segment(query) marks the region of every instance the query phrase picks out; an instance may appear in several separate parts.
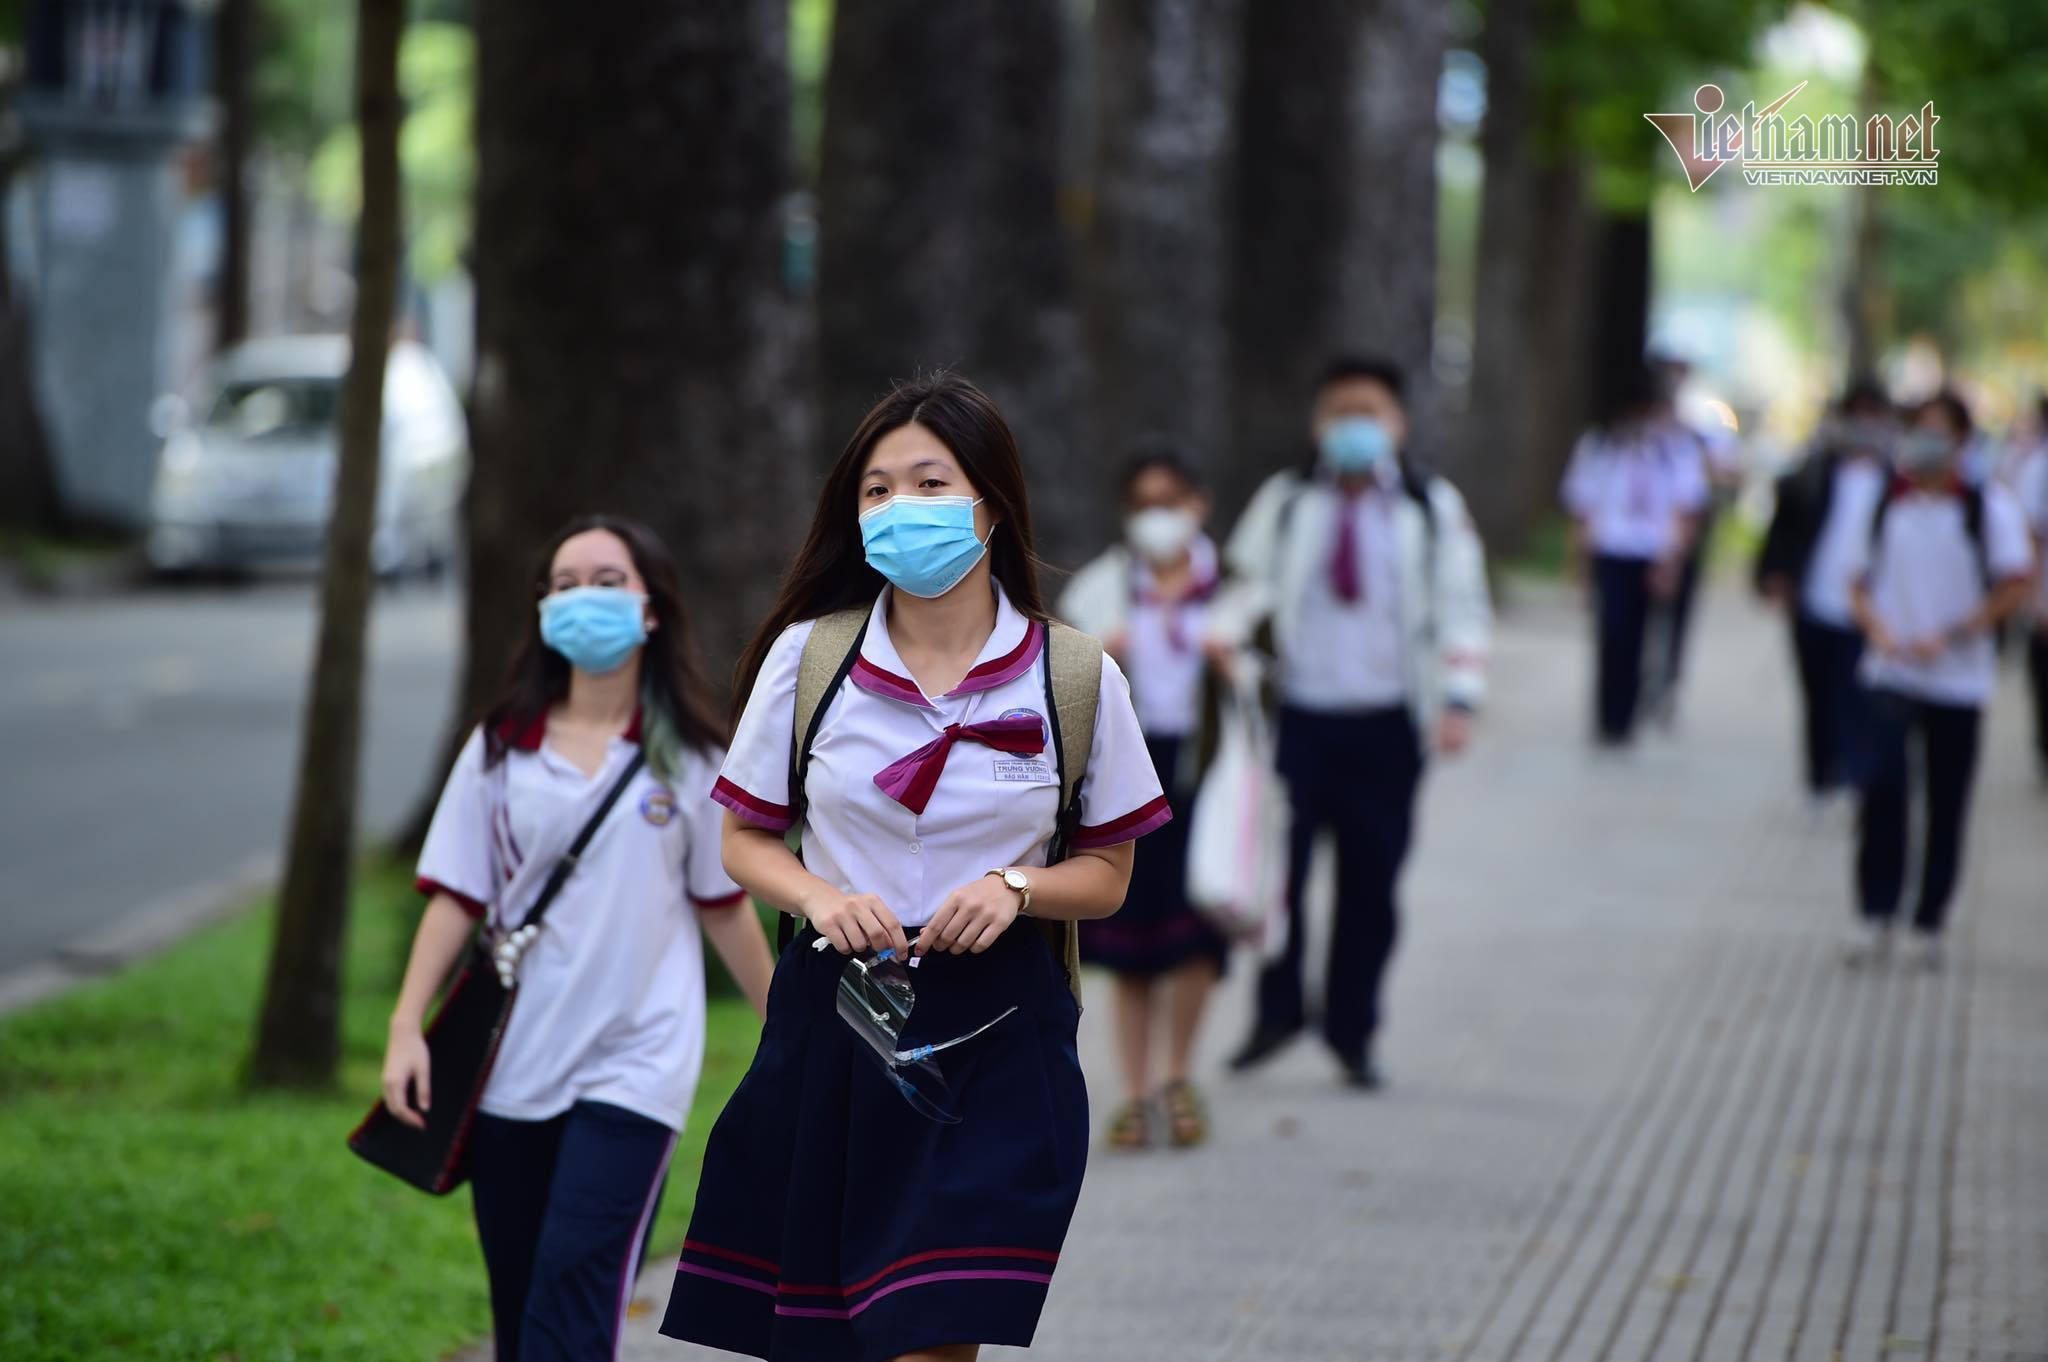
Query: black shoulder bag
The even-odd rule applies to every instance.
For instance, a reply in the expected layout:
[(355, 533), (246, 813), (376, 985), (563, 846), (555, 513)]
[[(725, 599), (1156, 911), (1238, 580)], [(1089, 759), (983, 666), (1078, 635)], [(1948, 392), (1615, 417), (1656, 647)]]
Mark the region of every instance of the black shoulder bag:
[[(379, 1100), (348, 1138), (349, 1147), (364, 1160), (427, 1192), (442, 1196), (467, 1181), (465, 1149), (476, 1111), (517, 996), (517, 982), (504, 983), (497, 972), (490, 932), (480, 931), (453, 983), (426, 1030), (432, 1099), (424, 1130), (403, 1123)], [(636, 752), (553, 870), (520, 924), (521, 929), (538, 925), (616, 801), (642, 768), (646, 753)]]

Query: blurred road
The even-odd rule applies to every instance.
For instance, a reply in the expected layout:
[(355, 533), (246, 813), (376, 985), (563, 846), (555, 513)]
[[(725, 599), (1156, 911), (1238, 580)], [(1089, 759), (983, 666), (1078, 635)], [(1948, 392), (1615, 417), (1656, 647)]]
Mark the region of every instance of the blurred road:
[[(290, 804), (299, 725), (314, 630), (316, 596), (311, 583), (290, 582), (233, 589), (148, 590), (109, 598), (0, 603), (0, 749), (7, 774), (0, 795), (0, 973), (26, 965), (146, 904), (225, 877), (281, 850)], [(361, 807), (364, 836), (386, 833), (411, 810), (452, 706), (460, 631), (459, 596), (450, 586), (410, 586), (378, 596), (374, 609)]]
[[(1589, 648), (1583, 614), (1555, 591), (1528, 595), (1503, 619), (1490, 706), (1476, 750), (1431, 772), (1393, 979), (1384, 1095), (1365, 1099), (1338, 1089), (1332, 1060), (1307, 1042), (1235, 1082), (1216, 1072), (1246, 1025), (1253, 961), (1238, 958), (1201, 1051), (1217, 1138), (1199, 1152), (1092, 1153), (1082, 1202), (1032, 1351), (984, 1349), (983, 1361), (1116, 1362), (1873, 1362), (1882, 1357), (2048, 1362), (2048, 854), (2048, 805), (2031, 772), (2018, 676), (2010, 674), (1987, 731), (1966, 874), (1945, 971), (1846, 969), (1851, 841), (1846, 808), (1813, 819), (1797, 789), (1790, 665), (1781, 623), (1730, 590), (1706, 599), (1681, 727), (1612, 758), (1587, 750)], [(626, 1362), (706, 1362), (725, 1357), (655, 1337), (675, 1261), (666, 1254), (640, 1279)], [(1104, 980), (1094, 979), (1081, 1039), (1097, 1126), (1115, 1101)]]

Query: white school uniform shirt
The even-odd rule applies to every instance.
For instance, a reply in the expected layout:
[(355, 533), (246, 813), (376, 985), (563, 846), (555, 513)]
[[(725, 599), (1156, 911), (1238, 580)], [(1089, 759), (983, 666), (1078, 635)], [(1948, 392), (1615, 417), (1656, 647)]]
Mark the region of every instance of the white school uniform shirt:
[(1837, 629), (1855, 629), (1851, 588), (1866, 566), (1875, 513), (1892, 476), (1886, 464), (1872, 455), (1844, 457), (1836, 464), (1826, 519), (1816, 539), (1801, 589), (1800, 607), (1807, 616)]
[[(975, 664), (955, 690), (929, 698), (910, 676), (888, 635), (886, 588), (874, 605), (859, 656), (824, 713), (807, 769), (802, 854), (806, 868), (845, 893), (875, 893), (906, 928), (926, 925), (951, 893), (998, 867), (1043, 867), (1058, 816), (1061, 790), (1053, 756), (1044, 670), (1045, 628), (1016, 611), (997, 586), (997, 621)], [(791, 625), (771, 646), (743, 713), (712, 797), (740, 818), (773, 831), (786, 831), (794, 817), (788, 785), (794, 735), (795, 689), (801, 654), (814, 622)], [(1171, 817), (1120, 668), (1105, 653), (1095, 729), (1079, 796), (1081, 820), (1072, 845), (1079, 849), (1121, 844), (1163, 825)], [(963, 738), (952, 745), (924, 812), (915, 813), (877, 785), (876, 774), (958, 726), (1028, 716), (1039, 718), (1046, 746), (1040, 755), (1005, 753)]]
[[(490, 1115), (526, 1121), (548, 1120), (580, 1100), (606, 1101), (680, 1131), (699, 1077), (704, 1039), (705, 986), (697, 912), (736, 910), (745, 897), (720, 864), (720, 813), (707, 799), (721, 754), (688, 750), (672, 786), (643, 767), (610, 810), (546, 915), (519, 968), (519, 995), (479, 1107)], [(505, 729), (506, 752), (498, 766), (486, 768), (483, 729), (473, 732), (449, 775), (418, 863), (418, 886), (424, 893), (447, 892), (472, 913), (503, 927), (516, 926), (531, 902), (501, 902), (500, 890), (522, 868), (526, 852), (547, 840), (566, 848), (593, 793), (609, 789), (638, 745), (638, 724), (610, 742), (603, 768), (590, 777), (546, 743), (544, 718)]]
[[(1391, 519), (1397, 563), (1403, 694), (1418, 732), (1431, 733), (1446, 705), (1476, 710), (1483, 702), (1492, 623), (1484, 549), (1462, 497), (1447, 479), (1430, 475), (1422, 488), (1428, 507), (1404, 489), (1381, 503)], [(1318, 626), (1307, 614), (1312, 579), (1328, 582), (1334, 545), (1334, 496), (1320, 510), (1330, 523), (1314, 535), (1299, 528), (1318, 515), (1316, 504), (1303, 505), (1312, 479), (1291, 469), (1268, 478), (1247, 506), (1223, 551), (1231, 576), (1210, 610), (1211, 632), (1218, 640), (1240, 647), (1251, 645), (1263, 621), (1270, 621), (1273, 642), (1283, 655), (1298, 636)]]
[(1079, 629), (1102, 638), (1123, 630), (1127, 637), (1125, 657), (1134, 703), (1144, 734), (1155, 738), (1182, 738), (1199, 731), (1202, 720), (1202, 692), (1207, 660), (1202, 648), (1209, 626), (1210, 605), (1219, 584), (1219, 552), (1208, 535), (1198, 535), (1190, 545), (1191, 594), (1171, 603), (1159, 599), (1152, 567), (1124, 545), (1115, 546), (1076, 572), (1058, 603), (1061, 616)]
[[(1963, 497), (1959, 491), (1909, 491), (1899, 494), (1886, 512), (1877, 539), (1866, 548), (1865, 578), (1873, 614), (1901, 644), (1946, 633), (1981, 608), (1988, 590), (1983, 571), (1987, 561), (1993, 583), (2032, 573), (2033, 555), (2024, 515), (2009, 491), (1997, 482), (1984, 485), (1983, 558), (1968, 531)], [(1866, 685), (1945, 705), (1978, 707), (1988, 702), (1996, 684), (1995, 645), (1990, 633), (1978, 631), (1925, 663), (1866, 651), (1860, 675)]]
[(2021, 457), (2013, 471), (2013, 490), (2035, 539), (2038, 560), (2033, 611), (2036, 627), (2048, 629), (2048, 550), (2048, 513), (2048, 443), (2042, 443)]
[(1686, 433), (1652, 427), (1635, 431), (1617, 439), (1597, 430), (1583, 434), (1576, 446), (1561, 490), (1565, 509), (1586, 523), (1589, 545), (1595, 554), (1653, 561), (1665, 557), (1676, 548), (1679, 518), (1701, 512), (1710, 493), (1700, 441)]
[[(1407, 700), (1407, 669), (1402, 618), (1403, 571), (1393, 517), (1402, 492), (1397, 466), (1390, 460), (1381, 462), (1375, 482), (1363, 493), (1348, 496), (1332, 483), (1320, 480), (1303, 488), (1288, 531), (1320, 546), (1316, 569), (1302, 577), (1297, 626), (1279, 644), (1279, 689), (1286, 704), (1306, 710), (1340, 713), (1399, 706)], [(1361, 589), (1357, 600), (1345, 601), (1337, 594), (1332, 565), (1344, 516), (1350, 516), (1356, 537)]]

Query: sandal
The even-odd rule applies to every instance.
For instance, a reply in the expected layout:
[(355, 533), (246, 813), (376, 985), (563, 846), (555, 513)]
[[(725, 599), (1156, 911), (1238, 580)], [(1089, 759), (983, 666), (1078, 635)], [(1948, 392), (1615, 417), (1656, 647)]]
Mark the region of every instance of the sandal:
[(1150, 1114), (1147, 1103), (1139, 1099), (1132, 1099), (1123, 1104), (1117, 1111), (1108, 1128), (1107, 1145), (1112, 1150), (1129, 1152), (1143, 1150), (1151, 1146)]
[(1198, 1091), (1186, 1080), (1174, 1080), (1161, 1089), (1160, 1100), (1168, 1118), (1169, 1141), (1173, 1147), (1183, 1149), (1192, 1148), (1205, 1143), (1209, 1135), (1209, 1122), (1205, 1105)]

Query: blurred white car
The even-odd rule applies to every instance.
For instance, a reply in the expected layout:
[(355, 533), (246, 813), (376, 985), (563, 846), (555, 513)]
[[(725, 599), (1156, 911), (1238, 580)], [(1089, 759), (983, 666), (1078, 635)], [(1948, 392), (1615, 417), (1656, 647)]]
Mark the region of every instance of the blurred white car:
[[(350, 353), (346, 336), (268, 337), (237, 344), (215, 360), (193, 407), (174, 397), (161, 400), (156, 421), (165, 438), (152, 494), (146, 552), (151, 568), (164, 573), (319, 564), (332, 507), (341, 384)], [(371, 561), (379, 575), (437, 571), (455, 558), (459, 545), (459, 510), (470, 467), (465, 413), (432, 353), (414, 341), (395, 343), (386, 366), (381, 473)]]

